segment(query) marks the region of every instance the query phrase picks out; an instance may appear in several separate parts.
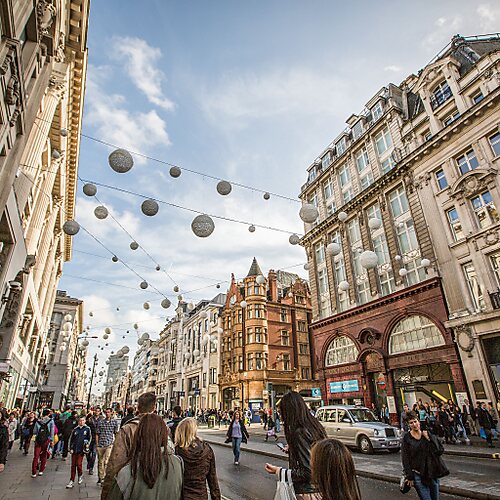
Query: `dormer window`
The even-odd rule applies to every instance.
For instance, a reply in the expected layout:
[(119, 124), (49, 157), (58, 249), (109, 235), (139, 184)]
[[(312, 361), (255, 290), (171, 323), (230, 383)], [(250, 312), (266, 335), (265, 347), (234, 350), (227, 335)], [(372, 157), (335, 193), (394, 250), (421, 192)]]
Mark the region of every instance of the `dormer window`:
[(312, 182), (316, 177), (316, 169), (314, 168), (310, 170), (308, 176), (308, 182)]
[(363, 132), (363, 126), (361, 121), (359, 121), (353, 126), (352, 131), (354, 141), (355, 140), (361, 136)]
[(341, 137), (343, 138), (338, 142), (336, 143), (336, 147), (337, 153), (339, 156), (343, 154), (346, 151), (347, 145), (345, 137)]
[(443, 81), (435, 87), (432, 93), (433, 95), (431, 101), (432, 109), (436, 109), (447, 101), (447, 100), (453, 96), (452, 92), (447, 82), (448, 81)]
[(329, 153), (327, 153), (322, 159), (321, 166), (322, 164), (322, 169), (326, 169), (332, 162), (331, 154)]
[(382, 117), (383, 113), (382, 105), (380, 101), (379, 101), (371, 108), (371, 112), (373, 119), (374, 122), (378, 120), (378, 119)]

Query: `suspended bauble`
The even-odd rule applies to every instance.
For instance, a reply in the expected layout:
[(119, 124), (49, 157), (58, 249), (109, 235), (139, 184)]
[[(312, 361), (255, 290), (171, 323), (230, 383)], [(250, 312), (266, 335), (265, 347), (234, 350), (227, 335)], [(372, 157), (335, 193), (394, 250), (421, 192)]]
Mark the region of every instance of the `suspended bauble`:
[(68, 135), (68, 130), (65, 128), (61, 128), (60, 133), (61, 136), (63, 137), (67, 137)]
[(302, 220), (303, 221), (307, 223), (312, 223), (318, 218), (319, 214), (318, 210), (317, 209), (313, 204), (307, 203), (300, 208), (299, 215)]
[(88, 347), (89, 343), (90, 342), (86, 339), (84, 340), (83, 340), (81, 345), (85, 347)]
[(200, 356), (200, 351), (197, 349), (196, 348), (193, 352), (194, 357), (196, 358)]
[(223, 334), (223, 328), (219, 327), (217, 329), (217, 333), (219, 334)]
[(341, 253), (341, 245), (336, 242), (332, 242), (326, 246), (326, 254), (330, 256), (335, 256)]
[(80, 226), (76, 221), (72, 220), (67, 220), (63, 225), (63, 229), (64, 233), (70, 236), (74, 236), (75, 235), (79, 232), (80, 228)]
[(289, 238), (289, 242), (291, 245), (295, 245), (299, 244), (300, 240), (300, 237), (296, 234), (292, 234)]
[(247, 307), (247, 302), (244, 300), (240, 302), (240, 307), (245, 308)]
[(425, 258), (424, 257), (421, 261), (421, 265), (424, 267), (429, 267), (431, 265), (431, 261), (429, 259)]
[(66, 314), (64, 317), (64, 321), (68, 322), (72, 321), (73, 317), (69, 314)]
[(402, 259), (403, 258), (399, 255), (395, 255), (394, 259), (396, 260), (394, 261), (400, 262)]
[(117, 354), (117, 355), (119, 358), (123, 358), (124, 356), (124, 355), (123, 351), (120, 350)]
[(149, 216), (153, 216), (157, 214), (159, 210), (159, 206), (157, 202), (155, 200), (151, 199), (146, 199), (141, 205), (141, 209), (144, 215)]
[(177, 297), (177, 298), (179, 302), (183, 300), (183, 297), (180, 293)]
[(111, 153), (108, 158), (108, 162), (110, 166), (115, 172), (120, 173), (125, 173), (129, 171), (133, 167), (134, 161), (132, 156), (127, 150), (119, 148), (121, 149), (117, 149)]
[(148, 284), (146, 281), (142, 281), (140, 284), (140, 288), (145, 290), (146, 289), (147, 289), (149, 285)]
[(143, 305), (143, 307), (145, 310), (149, 310), (150, 308), (150, 304), (149, 302), (145, 302)]
[(139, 329), (139, 325), (136, 323), (134, 323), (133, 326), (134, 329), (137, 330)]
[(220, 181), (219, 181), (216, 187), (218, 193), (224, 196), (229, 194), (232, 190), (232, 186), (231, 185), (228, 181), (222, 180)]
[(105, 331), (106, 334), (110, 335), (112, 333), (112, 329), (110, 327), (106, 327), (104, 331)]
[(339, 290), (344, 292), (348, 290), (349, 290), (350, 285), (349, 284), (347, 281), (344, 280), (340, 282), (338, 286)]
[(170, 168), (169, 172), (171, 176), (171, 177), (176, 178), (180, 177), (181, 173), (182, 172), (180, 168), (176, 166), (174, 166)]
[(103, 373), (105, 372), (101, 371), (97, 374), (101, 377), (105, 374)]
[(215, 229), (215, 225), (211, 217), (207, 215), (203, 214), (195, 217), (192, 222), (191, 225), (192, 230), (195, 235), (201, 238), (207, 237), (211, 235)]
[(110, 335), (105, 333), (103, 336), (103, 338), (104, 340), (108, 340), (109, 336)]
[(59, 348), (60, 351), (64, 351), (66, 350), (66, 346), (65, 345), (61, 345)]
[(207, 345), (210, 339), (210, 336), (207, 334), (206, 333), (203, 337), (203, 345)]
[(220, 286), (220, 284), (216, 284), (216, 288), (219, 289), (220, 289), (221, 284)]
[(109, 214), (108, 209), (104, 206), (100, 205), (102, 206), (99, 206), (94, 209), (94, 213), (95, 217), (101, 220), (105, 219), (107, 218)]
[(157, 265), (155, 268), (156, 271), (160, 271), (161, 269), (160, 265)]
[(404, 277), (408, 274), (408, 273), (407, 269), (403, 268), (401, 268), (398, 273), (399, 273), (399, 276)]
[(123, 353), (124, 351), (124, 354), (128, 354), (130, 350), (131, 349), (127, 346), (125, 346), (121, 349)]
[(72, 330), (73, 326), (71, 322), (65, 322), (63, 325), (63, 330), (67, 332)]
[(256, 278), (256, 282), (259, 286), (260, 285), (264, 284), (266, 280), (264, 276), (262, 275), (258, 275)]
[(337, 216), (340, 222), (345, 222), (347, 220), (348, 216), (348, 214), (346, 212), (342, 211), (338, 213), (338, 216)]
[(178, 291), (179, 293), (179, 286), (175, 285), (173, 288), (173, 291), (177, 293)]
[(119, 260), (117, 256), (115, 255), (113, 255), (111, 260), (113, 261), (111, 262), (117, 263)]
[(136, 241), (132, 241), (130, 244), (130, 248), (133, 250), (137, 250), (139, 247), (139, 245)]
[(97, 188), (94, 184), (90, 183), (86, 183), (83, 187), (83, 193), (87, 196), (91, 197), (96, 195), (97, 191)]
[(368, 269), (374, 269), (378, 264), (378, 257), (376, 253), (372, 251), (367, 250), (360, 254), (360, 263), (363, 268)]
[(248, 231), (252, 233), (255, 232), (256, 228), (254, 225), (250, 225), (248, 229)]
[(161, 306), (166, 309), (170, 308), (171, 302), (168, 298), (164, 298), (161, 302)]
[(91, 312), (93, 311), (89, 312), (89, 316), (92, 317), (93, 317), (93, 312)]
[(376, 218), (372, 218), (368, 220), (368, 224), (369, 228), (373, 230), (377, 230), (382, 226), (382, 222), (380, 219)]
[(303, 268), (305, 269), (303, 270), (309, 271), (310, 267), (309, 263), (305, 263), (307, 264), (304, 264)]
[(54, 149), (53, 150), (51, 155), (53, 159), (59, 159), (61, 157), (61, 153), (58, 150)]
[(193, 303), (191, 303), (191, 302), (187, 304), (187, 309), (188, 311), (192, 311), (194, 308), (195, 307)]
[(270, 198), (270, 194), (269, 192), (265, 192), (263, 195), (264, 200), (269, 200)]

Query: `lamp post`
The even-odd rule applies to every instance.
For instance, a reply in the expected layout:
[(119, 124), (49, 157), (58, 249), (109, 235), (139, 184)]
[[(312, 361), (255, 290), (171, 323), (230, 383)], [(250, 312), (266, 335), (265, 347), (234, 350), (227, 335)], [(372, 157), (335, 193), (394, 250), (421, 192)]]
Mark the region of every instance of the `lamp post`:
[(98, 360), (97, 355), (96, 353), (94, 357), (92, 372), (91, 374), (90, 385), (88, 394), (87, 407), (87, 412), (89, 411), (90, 407), (91, 390), (92, 390), (93, 381), (95, 370), (96, 365)]

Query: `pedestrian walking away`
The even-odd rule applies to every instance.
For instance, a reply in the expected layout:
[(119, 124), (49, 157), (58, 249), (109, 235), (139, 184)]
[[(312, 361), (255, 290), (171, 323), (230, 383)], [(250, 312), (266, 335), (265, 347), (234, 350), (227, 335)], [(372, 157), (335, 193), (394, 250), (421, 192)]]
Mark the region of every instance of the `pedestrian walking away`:
[(240, 451), (241, 443), (247, 443), (249, 436), (248, 432), (242, 419), (241, 414), (239, 410), (235, 410), (231, 421), (228, 428), (225, 443), (232, 443), (232, 447), (234, 458), (234, 464), (239, 466), (240, 456)]
[(86, 425), (86, 421), (85, 417), (80, 417), (78, 420), (78, 425), (73, 431), (70, 437), (69, 448), (71, 455), (71, 471), (70, 480), (66, 487), (67, 488), (73, 488), (77, 471), (78, 473), (78, 484), (81, 484), (83, 480), (83, 460), (85, 453), (88, 453), (92, 437), (90, 428)]
[(106, 408), (105, 413), (105, 418), (100, 419), (97, 424), (96, 431), (96, 440), (98, 463), (98, 479), (97, 483), (101, 484), (106, 474), (106, 469), (112, 449), (116, 434), (118, 431), (118, 420), (112, 419), (113, 410), (110, 408)]
[(186, 418), (177, 426), (175, 441), (175, 453), (183, 460), (184, 466), (183, 500), (208, 500), (207, 483), (210, 491), (211, 500), (221, 500), (221, 495), (217, 477), (215, 456), (213, 451), (209, 444), (204, 442), (197, 434), (198, 425), (195, 419), (191, 418)]
[(24, 455), (28, 455), (31, 442), (34, 431), (34, 429), (36, 422), (35, 414), (33, 412), (29, 412), (25, 417), (22, 422), (21, 427), (21, 440), (22, 448)]
[(134, 418), (135, 418), (135, 413), (134, 408), (133, 406), (129, 406), (127, 409), (127, 413), (121, 420), (120, 424), (120, 428), (124, 426), (126, 423)]
[(44, 409), (42, 412), (42, 418), (37, 421), (34, 427), (35, 442), (34, 453), (34, 457), (32, 463), (32, 477), (34, 478), (38, 475), (43, 475), (46, 465), (48, 457), (48, 450), (54, 439), (54, 423), (51, 417), (51, 413), (50, 409)]
[(107, 496), (108, 500), (156, 500), (162, 498), (170, 500), (182, 500), (183, 470), (182, 460), (173, 454), (169, 446), (168, 429), (164, 421), (159, 415), (149, 413), (142, 416), (135, 431), (129, 462), (117, 474), (112, 480)]
[(18, 423), (16, 418), (16, 414), (12, 411), (9, 416), (8, 426), (9, 442), (8, 449), (11, 450), (13, 445), (16, 438), (16, 434)]
[(63, 460), (67, 459), (69, 448), (69, 441), (72, 434), (73, 430), (78, 424), (78, 415), (76, 411), (72, 411), (70, 416), (66, 418), (63, 422), (62, 434), (64, 442), (63, 443), (63, 450), (62, 454)]
[(181, 407), (177, 405), (172, 410), (172, 419), (167, 425), (169, 428), (169, 434), (172, 441), (173, 442), (175, 442), (175, 435), (177, 427), (182, 420), (182, 411)]
[(439, 496), (439, 479), (449, 474), (449, 472), (444, 463), (441, 457), (444, 451), (443, 446), (436, 436), (425, 430), (421, 430), (419, 417), (413, 412), (409, 412), (407, 416), (407, 422), (410, 430), (403, 435), (401, 450), (401, 456), (405, 481), (410, 487), (414, 486), (420, 499), (423, 500), (438, 500)]
[(87, 470), (90, 476), (94, 474), (94, 469), (95, 463), (97, 456), (96, 437), (96, 433), (97, 425), (99, 421), (102, 417), (100, 408), (96, 407), (87, 414), (86, 421), (86, 425), (90, 428), (91, 434), (91, 440), (89, 448), (89, 451), (86, 455)]
[(7, 458), (8, 450), (9, 439), (8, 434), (8, 419), (7, 412), (2, 408), (0, 412), (0, 473), (4, 471)]
[(483, 402), (477, 410), (477, 419), (479, 426), (483, 429), (489, 448), (494, 446), (492, 442), (493, 434), (492, 430), (494, 427), (494, 423), (493, 419), (491, 415), (488, 411), (486, 407), (486, 403)]

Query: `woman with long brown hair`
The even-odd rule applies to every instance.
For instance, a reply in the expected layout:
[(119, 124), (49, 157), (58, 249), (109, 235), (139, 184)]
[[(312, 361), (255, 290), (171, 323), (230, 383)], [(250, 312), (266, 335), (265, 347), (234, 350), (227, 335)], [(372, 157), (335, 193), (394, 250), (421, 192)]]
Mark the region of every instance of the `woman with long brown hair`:
[(240, 447), (242, 442), (247, 443), (249, 436), (248, 432), (243, 421), (240, 410), (235, 410), (227, 431), (225, 443), (232, 443), (232, 446), (234, 458), (234, 464), (239, 466), (240, 454)]
[(161, 417), (153, 413), (142, 416), (135, 433), (129, 463), (121, 469), (114, 479), (112, 487), (107, 497), (108, 500), (155, 500), (162, 497), (171, 500), (180, 500), (182, 496), (183, 468), (181, 460), (169, 451), (168, 440), (168, 428)]
[(335, 439), (325, 439), (315, 443), (311, 450), (311, 460), (312, 482), (317, 487), (321, 500), (361, 500), (361, 496), (359, 486), (357, 481), (354, 463), (350, 452), (343, 443)]

